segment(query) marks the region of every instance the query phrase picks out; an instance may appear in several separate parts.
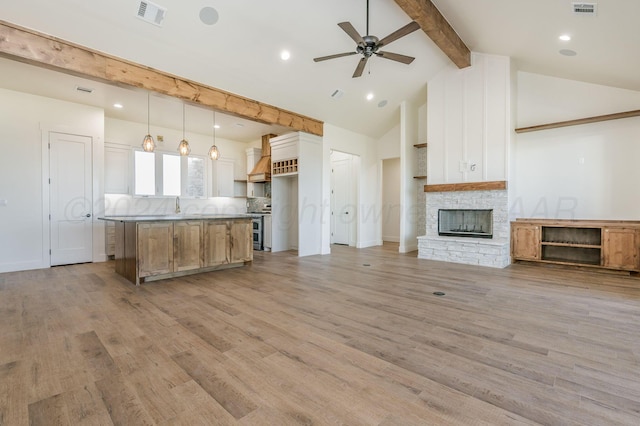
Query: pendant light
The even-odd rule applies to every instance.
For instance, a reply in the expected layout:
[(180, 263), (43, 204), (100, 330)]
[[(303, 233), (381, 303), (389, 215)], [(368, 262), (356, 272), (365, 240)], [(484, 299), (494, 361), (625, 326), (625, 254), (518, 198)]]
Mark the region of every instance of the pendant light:
[(216, 128), (215, 111), (213, 111), (213, 144), (210, 149), (208, 153), (209, 157), (213, 160), (217, 160), (219, 158), (220, 154), (215, 142), (216, 142)]
[(179, 152), (181, 156), (186, 156), (190, 154), (191, 150), (190, 146), (188, 142), (185, 137), (185, 105), (183, 102), (183, 137), (178, 147), (178, 152)]
[(150, 101), (150, 96), (148, 91), (148, 113), (147, 117), (148, 125), (148, 130), (147, 134), (144, 138), (142, 143), (142, 147), (145, 152), (153, 152), (155, 148), (155, 143), (151, 135), (150, 134), (150, 122), (149, 124), (150, 118), (150, 105), (149, 107)]

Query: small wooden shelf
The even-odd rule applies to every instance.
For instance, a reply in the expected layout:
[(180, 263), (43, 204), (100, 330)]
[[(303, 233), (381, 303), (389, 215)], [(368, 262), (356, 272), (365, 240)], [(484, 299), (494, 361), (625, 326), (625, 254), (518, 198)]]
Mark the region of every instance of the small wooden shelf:
[(568, 247), (587, 248), (591, 248), (600, 249), (601, 247), (602, 246), (598, 245), (583, 244), (569, 243), (547, 242), (543, 241), (541, 244), (544, 246)]
[(538, 125), (519, 128), (514, 129), (516, 133), (523, 133), (571, 126), (612, 120), (640, 116), (640, 110), (629, 111), (617, 113), (572, 120)]
[(413, 146), (416, 148), (426, 148), (428, 144), (426, 143), (421, 143), (419, 144), (414, 144)]

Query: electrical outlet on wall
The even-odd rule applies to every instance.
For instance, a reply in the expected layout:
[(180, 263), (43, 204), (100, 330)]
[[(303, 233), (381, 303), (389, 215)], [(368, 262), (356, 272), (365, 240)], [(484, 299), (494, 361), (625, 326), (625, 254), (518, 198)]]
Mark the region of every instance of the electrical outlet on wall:
[(461, 160), (459, 163), (459, 171), (462, 173), (469, 171), (469, 161)]
[(8, 202), (8, 200), (4, 199), (0, 199), (0, 206), (7, 206)]

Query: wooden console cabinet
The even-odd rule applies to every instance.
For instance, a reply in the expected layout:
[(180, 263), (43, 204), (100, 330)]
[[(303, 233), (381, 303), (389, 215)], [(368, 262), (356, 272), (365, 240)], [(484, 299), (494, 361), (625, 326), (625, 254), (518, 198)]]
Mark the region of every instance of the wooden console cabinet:
[(511, 257), (513, 262), (520, 260), (620, 270), (636, 273), (640, 272), (640, 221), (601, 221), (538, 219), (518, 219), (511, 223)]

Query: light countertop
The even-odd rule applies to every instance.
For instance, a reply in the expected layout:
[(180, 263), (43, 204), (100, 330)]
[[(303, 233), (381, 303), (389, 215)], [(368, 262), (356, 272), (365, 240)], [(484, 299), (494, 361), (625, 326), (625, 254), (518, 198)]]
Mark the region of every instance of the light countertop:
[(261, 214), (241, 213), (239, 214), (182, 214), (160, 215), (137, 215), (109, 216), (99, 217), (100, 220), (120, 222), (139, 222), (162, 221), (203, 220), (230, 219), (243, 219), (264, 216)]

